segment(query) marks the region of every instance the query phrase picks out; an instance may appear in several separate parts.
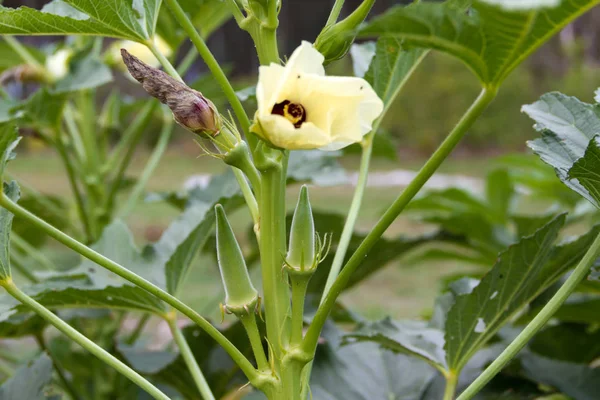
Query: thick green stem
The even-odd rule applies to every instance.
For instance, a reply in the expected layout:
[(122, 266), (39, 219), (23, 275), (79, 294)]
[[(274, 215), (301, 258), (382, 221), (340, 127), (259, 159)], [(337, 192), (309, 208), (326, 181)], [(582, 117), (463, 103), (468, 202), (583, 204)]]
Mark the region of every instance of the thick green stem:
[(177, 325), (177, 321), (174, 314), (173, 318), (169, 318), (167, 322), (169, 326), (175, 342), (177, 345), (189, 371), (201, 395), (204, 400), (216, 400), (191, 350), (187, 341), (182, 332)]
[(118, 275), (162, 300), (192, 320), (210, 336), (222, 346), (251, 381), (257, 378), (257, 371), (248, 360), (231, 342), (206, 320), (183, 302), (141, 277), (67, 235), (15, 203), (9, 199), (2, 193), (0, 197), (0, 205), (18, 217), (24, 219), (61, 243), (104, 268)]
[(120, 210), (119, 215), (121, 218), (129, 214), (133, 210), (153, 173), (160, 162), (161, 159), (168, 146), (173, 128), (173, 119), (166, 115), (165, 116), (165, 120), (160, 135), (153, 152), (140, 176), (123, 208)]
[(257, 323), (255, 313), (252, 311), (239, 317), (246, 331), (257, 363), (258, 369), (262, 372), (269, 371), (269, 364), (265, 353)]
[(13, 297), (30, 308), (41, 317), (51, 324), (68, 337), (98, 358), (115, 369), (156, 399), (161, 400), (171, 400), (166, 395), (140, 375), (102, 348), (76, 330), (43, 306), (16, 287), (11, 280), (0, 282), (0, 285)]
[(559, 309), (579, 284), (588, 274), (591, 268), (600, 255), (600, 235), (598, 235), (576, 268), (562, 286), (546, 305), (526, 327), (513, 341), (479, 377), (459, 396), (457, 400), (468, 400), (472, 398), (497, 374), (502, 370), (534, 336), (552, 317)]
[(282, 348), (287, 348), (289, 337), (289, 324), (288, 315), (290, 304), (290, 297), (286, 272), (283, 268), (283, 257), (286, 253), (286, 219), (285, 196), (285, 166), (273, 166), (262, 172), (260, 214), (260, 246), (264, 301), (266, 313), (267, 333), (276, 360), (281, 360)]
[[(249, 130), (250, 122), (241, 102), (238, 98), (231, 84), (225, 74), (202, 38), (180, 5), (177, 0), (166, 0), (165, 2), (169, 7), (175, 18), (187, 34), (206, 64), (216, 80), (221, 87), (229, 102), (244, 132), (248, 134)], [(248, 140), (250, 140), (251, 135), (248, 135)]]
[(308, 330), (303, 343), (303, 348), (307, 353), (314, 354), (318, 341), (320, 333), (330, 312), (333, 308), (338, 297), (349, 281), (354, 272), (371, 249), (397, 217), (431, 177), (468, 131), (468, 130), (496, 96), (496, 88), (485, 88), (460, 121), (411, 182), (388, 209), (349, 260), (332, 286), (324, 301), (319, 308)]
[(458, 382), (458, 376), (456, 372), (452, 371), (445, 377), (446, 381), (446, 386), (445, 388), (443, 400), (454, 400), (456, 391), (456, 389)]

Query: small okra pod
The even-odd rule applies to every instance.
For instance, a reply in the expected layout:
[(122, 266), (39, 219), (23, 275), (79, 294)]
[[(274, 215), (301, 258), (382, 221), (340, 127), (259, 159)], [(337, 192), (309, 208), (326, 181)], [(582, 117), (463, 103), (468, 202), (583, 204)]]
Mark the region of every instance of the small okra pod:
[(224, 210), (220, 204), (215, 207), (216, 219), (216, 231), (217, 253), (218, 262), (226, 296), (224, 307), (226, 311), (238, 315), (254, 312), (258, 302), (258, 293), (251, 281), (242, 252), (236, 239), (233, 231), (229, 223)]

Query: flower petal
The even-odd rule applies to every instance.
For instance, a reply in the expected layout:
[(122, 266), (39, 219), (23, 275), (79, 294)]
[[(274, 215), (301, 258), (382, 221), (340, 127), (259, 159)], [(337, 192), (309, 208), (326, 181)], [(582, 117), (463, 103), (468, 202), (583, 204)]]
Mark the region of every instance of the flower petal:
[(285, 118), (279, 115), (269, 115), (265, 116), (259, 116), (258, 119), (261, 129), (264, 133), (268, 133), (268, 140), (274, 145), (278, 147), (292, 150), (309, 149), (319, 148), (328, 144), (331, 141), (328, 135), (312, 123), (303, 123), (300, 128), (295, 128), (293, 124)]

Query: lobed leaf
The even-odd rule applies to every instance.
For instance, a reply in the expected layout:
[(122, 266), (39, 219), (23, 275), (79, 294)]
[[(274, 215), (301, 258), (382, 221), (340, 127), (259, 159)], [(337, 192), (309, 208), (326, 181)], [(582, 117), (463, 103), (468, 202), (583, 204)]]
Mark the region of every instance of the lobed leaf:
[(518, 243), (509, 247), (505, 252), (500, 254), (496, 264), (471, 293), (458, 296), (447, 317), (445, 331), (447, 361), (449, 368), (460, 371), (472, 355), (488, 341), (512, 315), (557, 279), (557, 269), (564, 273), (569, 269), (564, 265), (557, 265), (548, 262), (554, 251), (554, 243), (567, 217), (563, 214), (557, 217), (533, 235), (523, 239)]
[(154, 33), (158, 14), (161, 4), (161, 0), (55, 0), (47, 4), (40, 11), (25, 6), (14, 9), (0, 6), (0, 34), (21, 35), (87, 35), (106, 36), (143, 42), (150, 39)]
[(447, 369), (446, 364), (444, 346), (444, 333), (440, 330), (434, 328), (428, 327), (426, 323), (418, 321), (406, 321), (398, 322), (387, 318), (381, 321), (361, 324), (356, 331), (344, 337), (344, 343), (351, 344), (357, 342), (373, 342), (378, 344), (383, 348), (399, 353), (410, 355), (425, 361), (435, 368), (443, 372)]
[(360, 31), (362, 36), (384, 35), (402, 39), (404, 43), (421, 47), (435, 49), (448, 53), (462, 60), (479, 78), (484, 85), (497, 86), (525, 59), (552, 36), (573, 20), (600, 2), (600, 0), (563, 0), (559, 3), (553, 0), (482, 0), (473, 2), (474, 13), (465, 13), (463, 9), (438, 3), (422, 2), (405, 7), (397, 6), (380, 16), (375, 18)]
[(594, 178), (595, 172), (592, 168), (596, 168), (596, 160), (598, 153), (598, 145), (594, 137), (600, 133), (600, 107), (582, 102), (575, 98), (558, 93), (549, 93), (542, 96), (540, 100), (530, 105), (523, 106), (522, 110), (537, 122), (533, 127), (541, 133), (541, 138), (528, 142), (528, 146), (546, 163), (553, 167), (557, 175), (563, 183), (598, 207), (600, 199), (598, 195), (598, 184)]

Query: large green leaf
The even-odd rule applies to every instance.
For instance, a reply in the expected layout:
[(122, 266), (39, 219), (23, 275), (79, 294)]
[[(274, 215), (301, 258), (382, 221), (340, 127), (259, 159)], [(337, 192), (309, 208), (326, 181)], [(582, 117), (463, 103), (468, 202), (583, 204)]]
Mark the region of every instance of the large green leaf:
[(45, 6), (41, 11), (26, 7), (15, 9), (0, 7), (0, 34), (25, 35), (91, 35), (115, 37), (143, 42), (153, 36), (158, 15), (161, 4), (161, 0), (55, 0)]
[(344, 337), (344, 342), (349, 343), (368, 341), (377, 343), (382, 347), (397, 353), (407, 354), (421, 359), (427, 362), (434, 367), (441, 371), (447, 370), (446, 365), (444, 346), (444, 335), (443, 331), (428, 326), (427, 323), (420, 321), (395, 321), (388, 318), (378, 322), (361, 324), (356, 331)]
[(56, 94), (59, 93), (72, 92), (87, 89), (96, 88), (112, 81), (112, 74), (108, 66), (92, 51), (71, 62), (69, 68), (69, 73), (55, 84), (52, 92)]
[(496, 264), (471, 293), (458, 296), (447, 317), (445, 331), (447, 361), (449, 368), (460, 371), (472, 355), (484, 345), (512, 315), (557, 279), (557, 271), (566, 272), (565, 265), (556, 265), (548, 262), (555, 249), (553, 245), (566, 218), (563, 213), (533, 235), (523, 239), (500, 254)]
[(598, 207), (600, 199), (598, 195), (598, 184), (594, 179), (595, 156), (598, 150), (596, 142), (592, 141), (596, 135), (600, 134), (600, 107), (582, 102), (575, 98), (558, 93), (549, 93), (542, 96), (540, 100), (530, 105), (526, 105), (521, 109), (529, 116), (536, 121), (535, 129), (541, 132), (542, 138), (528, 142), (529, 147), (545, 162), (553, 167), (558, 176), (564, 184), (590, 201)]
[[(466, 13), (461, 9), (438, 3), (422, 2), (404, 7), (396, 6), (381, 16), (375, 18), (361, 30), (361, 36), (386, 35), (402, 39), (408, 44), (444, 51), (460, 59), (468, 65), (484, 84), (498, 86), (506, 77), (513, 70), (536, 49), (570, 22), (600, 2), (600, 0), (562, 0), (558, 6), (550, 8), (544, 7), (552, 4), (542, 1), (479, 0), (474, 2), (475, 13)], [(527, 5), (516, 11), (511, 5)]]
[(590, 142), (584, 154), (584, 156), (575, 162), (569, 172), (568, 178), (571, 180), (577, 180), (580, 185), (584, 188), (593, 200), (592, 202), (596, 207), (600, 207), (600, 132), (599, 135), (595, 136)]
[(52, 362), (48, 356), (44, 353), (38, 358), (28, 363), (17, 370), (13, 376), (0, 387), (0, 399), (5, 400), (43, 400), (48, 399), (45, 388), (51, 383), (53, 369)]
[[(0, 280), (4, 280), (11, 277), (10, 258), (10, 234), (14, 215), (5, 209), (0, 207)], [(15, 181), (8, 184), (3, 184), (4, 195), (8, 197), (12, 201), (17, 201), (20, 195), (19, 189)]]
[(310, 386), (313, 398), (321, 400), (357, 400), (388, 399), (419, 400), (436, 374), (435, 370), (426, 363), (403, 354), (396, 354), (380, 348), (377, 344), (365, 342), (341, 347), (342, 332), (338, 331), (332, 324), (326, 324), (322, 335), (324, 343), (318, 347), (314, 363)]

